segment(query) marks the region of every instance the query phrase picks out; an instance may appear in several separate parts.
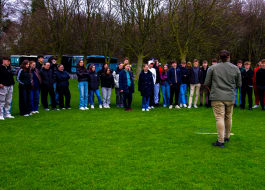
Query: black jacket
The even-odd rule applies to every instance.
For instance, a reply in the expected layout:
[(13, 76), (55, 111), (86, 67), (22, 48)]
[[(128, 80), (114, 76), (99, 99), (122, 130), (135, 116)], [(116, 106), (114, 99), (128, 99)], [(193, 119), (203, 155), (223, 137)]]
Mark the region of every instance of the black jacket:
[(14, 77), (13, 79), (13, 74), (11, 70), (11, 67), (5, 67), (4, 65), (0, 65), (0, 84), (1, 84), (5, 86), (11, 86), (15, 84)]
[(160, 71), (159, 70), (159, 66), (154, 66), (154, 67), (156, 71), (156, 79), (155, 84), (157, 84), (161, 82)]
[(114, 79), (112, 74), (106, 75), (108, 74), (102, 74), (101, 77), (101, 87), (112, 88), (114, 87)]
[(53, 78), (54, 82), (56, 78), (56, 74), (58, 70), (58, 67), (57, 66), (59, 65), (55, 64), (51, 64), (50, 69), (52, 70), (53, 76)]
[(256, 75), (256, 82), (257, 86), (264, 87), (265, 87), (265, 69), (260, 68), (257, 72)]
[(99, 89), (99, 85), (100, 81), (99, 76), (96, 72), (89, 72), (89, 75), (88, 80), (89, 84), (88, 87), (89, 85), (89, 90), (95, 90)]
[(69, 87), (69, 81), (70, 77), (68, 73), (65, 71), (57, 71), (56, 74), (56, 87)]
[(148, 72), (146, 73), (144, 73), (144, 71), (141, 72), (139, 77), (138, 84), (138, 91), (142, 92), (141, 93), (141, 97), (142, 96), (150, 97), (151, 96), (154, 89), (154, 84), (152, 74), (148, 69)]
[(244, 70), (241, 72), (242, 82), (242, 87), (253, 86), (253, 79), (254, 73), (252, 69), (250, 68), (248, 71)]
[(40, 74), (42, 81), (42, 85), (45, 86), (49, 87), (53, 86), (54, 81), (53, 74), (52, 70), (50, 68), (49, 70), (42, 68), (40, 72)]
[(36, 67), (39, 71), (40, 69), (41, 71), (43, 64), (41, 64), (41, 63), (37, 61), (36, 63)]
[(19, 83), (19, 85), (27, 88), (31, 88), (32, 86), (32, 77), (29, 71), (25, 71), (22, 69), (21, 68), (18, 72), (17, 79)]
[(199, 78), (200, 84), (204, 84), (206, 77), (208, 69), (208, 68), (207, 66), (206, 71), (202, 66), (200, 69), (199, 75), (200, 73)]
[(81, 82), (88, 81), (89, 75), (89, 73), (87, 69), (83, 67), (84, 68), (78, 68), (76, 73), (78, 78), (78, 82)]

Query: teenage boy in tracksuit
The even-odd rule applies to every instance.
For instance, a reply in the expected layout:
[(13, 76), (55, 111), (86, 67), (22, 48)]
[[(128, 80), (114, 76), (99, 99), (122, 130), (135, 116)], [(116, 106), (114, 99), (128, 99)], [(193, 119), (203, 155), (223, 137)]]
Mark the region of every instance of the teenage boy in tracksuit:
[(251, 62), (248, 61), (244, 63), (245, 68), (246, 69), (241, 72), (242, 81), (241, 94), (242, 97), (241, 102), (241, 106), (240, 104), (241, 109), (245, 109), (245, 101), (246, 95), (248, 95), (249, 109), (250, 110), (252, 110), (252, 103), (253, 85), (253, 79), (254, 73), (252, 69), (251, 68)]
[(13, 91), (13, 87), (15, 83), (11, 69), (10, 64), (10, 60), (7, 56), (3, 58), (3, 62), (0, 66), (0, 120), (4, 120), (6, 118), (15, 118), (11, 115), (10, 111), (10, 108), (12, 100)]

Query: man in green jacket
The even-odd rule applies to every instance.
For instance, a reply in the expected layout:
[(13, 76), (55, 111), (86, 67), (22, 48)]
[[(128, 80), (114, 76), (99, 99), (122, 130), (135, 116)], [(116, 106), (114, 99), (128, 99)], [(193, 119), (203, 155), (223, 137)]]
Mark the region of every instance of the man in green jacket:
[(208, 70), (204, 85), (210, 88), (210, 98), (216, 120), (216, 124), (218, 133), (218, 141), (212, 144), (219, 147), (224, 148), (224, 142), (229, 142), (231, 129), (232, 127), (232, 122), (233, 108), (235, 100), (235, 89), (240, 88), (242, 83), (240, 70), (234, 65), (230, 63), (230, 53), (223, 49), (220, 53), (220, 58), (222, 61), (221, 63), (211, 66)]

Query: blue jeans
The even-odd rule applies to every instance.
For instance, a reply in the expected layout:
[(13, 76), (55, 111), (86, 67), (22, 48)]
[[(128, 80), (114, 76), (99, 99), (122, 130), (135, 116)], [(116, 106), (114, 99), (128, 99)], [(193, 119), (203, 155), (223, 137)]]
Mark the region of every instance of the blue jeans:
[(38, 111), (39, 105), (39, 89), (32, 89), (34, 90), (30, 90), (30, 97), (31, 107), (31, 111)]
[(57, 86), (55, 82), (53, 85), (53, 86), (55, 94), (56, 105), (57, 104), (59, 104), (59, 95), (57, 90), (56, 87)]
[(88, 82), (84, 81), (78, 83), (79, 95), (79, 105), (80, 109), (82, 107), (87, 107), (88, 105)]
[(165, 82), (165, 84), (161, 85), (161, 87), (163, 98), (163, 105), (166, 106), (170, 104), (169, 102), (170, 98), (170, 86), (168, 82)]
[(160, 84), (158, 83), (154, 85), (154, 103), (157, 104), (159, 103), (159, 96)]
[[(241, 105), (241, 88), (237, 88), (236, 90), (235, 101), (235, 105), (238, 105), (238, 95), (239, 97), (239, 105)], [(238, 93), (239, 91), (239, 95)]]
[(149, 106), (150, 97), (149, 96), (147, 97), (148, 96), (143, 96), (142, 99), (142, 109), (143, 109), (147, 110)]
[(186, 102), (187, 98), (186, 100), (187, 94), (187, 84), (181, 84), (180, 87), (180, 104), (188, 104), (186, 103), (187, 101)]
[(103, 104), (102, 103), (101, 100), (100, 93), (99, 89), (95, 90), (90, 90), (90, 105), (94, 105), (94, 97), (93, 99), (94, 95), (95, 93), (96, 95), (97, 96), (99, 105)]

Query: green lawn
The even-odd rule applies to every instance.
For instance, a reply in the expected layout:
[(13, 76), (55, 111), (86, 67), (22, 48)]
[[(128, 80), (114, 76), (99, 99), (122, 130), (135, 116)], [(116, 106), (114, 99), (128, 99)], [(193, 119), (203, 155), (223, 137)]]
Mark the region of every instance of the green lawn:
[[(27, 118), (19, 116), (18, 108), (17, 87), (15, 93), (15, 98), (13, 104), (13, 112), (17, 119), (0, 121), (0, 189), (17, 189), (21, 190), (38, 189), (111, 189), (115, 190), (122, 189), (203, 189), (265, 189), (265, 113), (260, 110), (249, 111), (236, 109), (234, 113), (232, 133), (236, 133), (224, 150), (210, 145), (216, 140), (217, 135), (199, 135), (195, 132), (216, 132), (214, 116), (211, 109), (204, 108), (188, 110), (171, 110), (164, 108), (158, 108), (149, 112), (142, 112), (140, 107), (141, 99), (138, 92), (134, 94), (133, 105), (133, 112), (128, 112), (115, 108), (108, 110), (100, 110), (78, 111), (78, 90), (76, 81), (71, 81), (72, 97), (71, 103), (74, 109), (70, 110), (45, 112), (41, 107), (40, 114)], [(112, 103), (116, 96), (112, 94)]]

